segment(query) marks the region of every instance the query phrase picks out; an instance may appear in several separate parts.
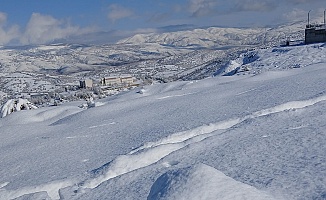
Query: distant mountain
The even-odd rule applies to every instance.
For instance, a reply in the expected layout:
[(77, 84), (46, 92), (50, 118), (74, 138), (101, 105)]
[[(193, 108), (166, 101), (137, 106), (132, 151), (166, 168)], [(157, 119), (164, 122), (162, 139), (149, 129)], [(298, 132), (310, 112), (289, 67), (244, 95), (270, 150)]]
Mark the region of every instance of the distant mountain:
[(190, 30), (185, 30), (173, 32), (141, 34), (138, 34), (128, 38), (119, 41), (118, 44), (132, 44), (155, 43), (168, 46), (179, 47), (213, 48), (228, 45), (268, 45), (278, 43), (287, 39), (294, 40), (302, 40), (303, 38), (304, 22), (295, 22), (297, 23), (287, 24), (272, 28), (223, 28), (219, 27), (201, 28)]
[(33, 72), (40, 72), (65, 74), (86, 71), (90, 71), (98, 69), (102, 67), (119, 66), (143, 60), (156, 59), (172, 55), (179, 54), (180, 50), (155, 44), (145, 45), (89, 45), (71, 44), (59, 43), (61, 44), (27, 46), (19, 47), (0, 47), (0, 70), (7, 73), (24, 71)]

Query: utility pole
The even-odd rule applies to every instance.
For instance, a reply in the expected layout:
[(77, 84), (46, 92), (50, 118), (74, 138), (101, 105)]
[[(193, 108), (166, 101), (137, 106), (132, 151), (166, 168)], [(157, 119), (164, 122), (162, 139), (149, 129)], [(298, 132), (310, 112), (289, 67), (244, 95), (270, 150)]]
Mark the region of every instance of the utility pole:
[(310, 28), (310, 14), (311, 10), (309, 10), (308, 15), (308, 24), (307, 28)]
[(326, 8), (324, 11), (324, 27), (326, 30)]

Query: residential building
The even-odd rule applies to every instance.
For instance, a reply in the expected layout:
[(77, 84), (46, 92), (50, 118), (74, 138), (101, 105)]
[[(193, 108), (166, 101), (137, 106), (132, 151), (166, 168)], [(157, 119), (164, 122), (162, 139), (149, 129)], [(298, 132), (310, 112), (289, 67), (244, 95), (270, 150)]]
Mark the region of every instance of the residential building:
[(133, 84), (134, 82), (134, 77), (130, 76), (123, 76), (121, 77), (106, 77), (101, 80), (102, 84), (102, 85), (109, 86), (119, 87), (124, 86), (129, 86)]
[(102, 79), (102, 84), (108, 86), (118, 85), (122, 83), (121, 82), (120, 77), (106, 77)]
[(125, 85), (129, 85), (133, 84), (134, 80), (133, 77), (129, 76), (125, 76), (127, 77), (121, 77), (120, 79), (122, 84)]

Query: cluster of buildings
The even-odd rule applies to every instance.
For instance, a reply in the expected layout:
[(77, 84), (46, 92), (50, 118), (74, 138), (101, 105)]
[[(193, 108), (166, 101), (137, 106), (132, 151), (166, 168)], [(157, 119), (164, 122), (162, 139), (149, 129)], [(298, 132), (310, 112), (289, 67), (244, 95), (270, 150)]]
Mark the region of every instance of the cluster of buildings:
[(134, 82), (134, 78), (131, 76), (125, 76), (121, 77), (108, 77), (102, 78), (101, 83), (102, 85), (107, 86), (132, 86)]
[[(131, 87), (135, 87), (139, 86), (139, 83), (136, 83), (136, 81), (134, 77), (130, 76), (116, 76), (114, 77), (105, 77), (100, 80), (100, 85), (108, 87), (112, 89), (118, 89)], [(94, 84), (92, 79), (86, 79), (80, 81), (80, 88), (93, 88)]]

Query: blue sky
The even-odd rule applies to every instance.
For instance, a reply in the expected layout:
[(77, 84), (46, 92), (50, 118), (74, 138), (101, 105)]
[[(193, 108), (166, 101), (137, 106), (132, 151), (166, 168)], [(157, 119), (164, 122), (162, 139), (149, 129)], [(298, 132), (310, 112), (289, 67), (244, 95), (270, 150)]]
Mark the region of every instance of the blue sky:
[(292, 21), (305, 20), (309, 10), (312, 10), (312, 19), (315, 15), (322, 17), (323, 12), (326, 8), (326, 4), (325, 0), (0, 0), (0, 45), (17, 44), (38, 44), (47, 43), (61, 39), (96, 33), (97, 32), (111, 32), (122, 37), (138, 33), (143, 33), (161, 30), (157, 28), (178, 25), (192, 25), (192, 27), (222, 26), (237, 27), (249, 27), (270, 26)]

